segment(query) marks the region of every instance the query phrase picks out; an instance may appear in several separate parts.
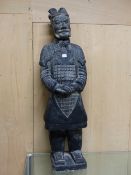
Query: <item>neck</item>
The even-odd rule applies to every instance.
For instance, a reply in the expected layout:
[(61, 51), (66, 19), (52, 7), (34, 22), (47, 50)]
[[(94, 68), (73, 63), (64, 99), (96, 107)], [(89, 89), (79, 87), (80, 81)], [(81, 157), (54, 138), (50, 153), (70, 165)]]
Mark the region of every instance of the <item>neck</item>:
[(58, 42), (62, 41), (65, 42), (70, 42), (70, 38), (63, 39), (59, 38), (61, 39), (56, 38), (54, 39)]

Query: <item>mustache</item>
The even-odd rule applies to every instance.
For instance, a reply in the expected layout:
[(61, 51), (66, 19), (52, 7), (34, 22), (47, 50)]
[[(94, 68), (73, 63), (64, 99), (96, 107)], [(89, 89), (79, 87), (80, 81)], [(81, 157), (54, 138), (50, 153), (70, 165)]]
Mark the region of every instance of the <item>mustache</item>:
[(62, 31), (66, 32), (70, 32), (70, 29), (59, 29), (61, 30), (57, 30), (57, 32), (64, 32)]

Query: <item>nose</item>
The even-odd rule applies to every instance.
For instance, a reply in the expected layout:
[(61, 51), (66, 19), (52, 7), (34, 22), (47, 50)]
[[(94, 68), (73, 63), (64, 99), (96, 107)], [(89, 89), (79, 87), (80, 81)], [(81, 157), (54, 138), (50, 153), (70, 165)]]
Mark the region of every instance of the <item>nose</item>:
[(62, 25), (62, 29), (66, 29), (67, 27), (65, 22), (63, 22)]

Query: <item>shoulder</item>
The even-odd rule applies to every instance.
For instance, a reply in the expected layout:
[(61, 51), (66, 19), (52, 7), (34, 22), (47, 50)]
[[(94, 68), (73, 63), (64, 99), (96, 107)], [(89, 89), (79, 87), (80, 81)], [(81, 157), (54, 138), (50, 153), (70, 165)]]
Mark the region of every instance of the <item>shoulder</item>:
[(82, 49), (79, 45), (72, 43), (71, 44), (72, 48), (77, 49), (79, 51), (83, 50)]
[(54, 44), (53, 43), (49, 43), (45, 45), (44, 45), (41, 51), (41, 53), (45, 53), (46, 51), (46, 53), (50, 51), (52, 48)]
[(82, 48), (78, 45), (73, 43), (71, 43), (71, 46), (77, 55), (78, 54), (80, 57), (84, 57), (84, 53)]
[(78, 62), (82, 64), (83, 65), (84, 65), (86, 61), (85, 62), (85, 58), (83, 50), (79, 45), (72, 43), (71, 42), (71, 47), (72, 47), (75, 53), (78, 57), (76, 58), (78, 58)]
[(53, 49), (52, 50), (53, 46), (53, 43), (49, 43), (49, 44), (44, 45), (42, 49), (40, 54), (40, 58), (39, 65), (43, 66), (44, 65), (49, 61), (51, 57), (50, 56)]

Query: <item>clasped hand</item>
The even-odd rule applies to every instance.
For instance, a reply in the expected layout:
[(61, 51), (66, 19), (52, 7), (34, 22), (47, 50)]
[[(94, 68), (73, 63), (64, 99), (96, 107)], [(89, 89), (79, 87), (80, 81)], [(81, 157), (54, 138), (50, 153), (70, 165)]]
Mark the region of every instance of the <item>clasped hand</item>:
[(72, 93), (73, 91), (72, 87), (69, 85), (65, 85), (57, 83), (55, 87), (55, 92), (58, 93), (65, 95), (68, 95)]

